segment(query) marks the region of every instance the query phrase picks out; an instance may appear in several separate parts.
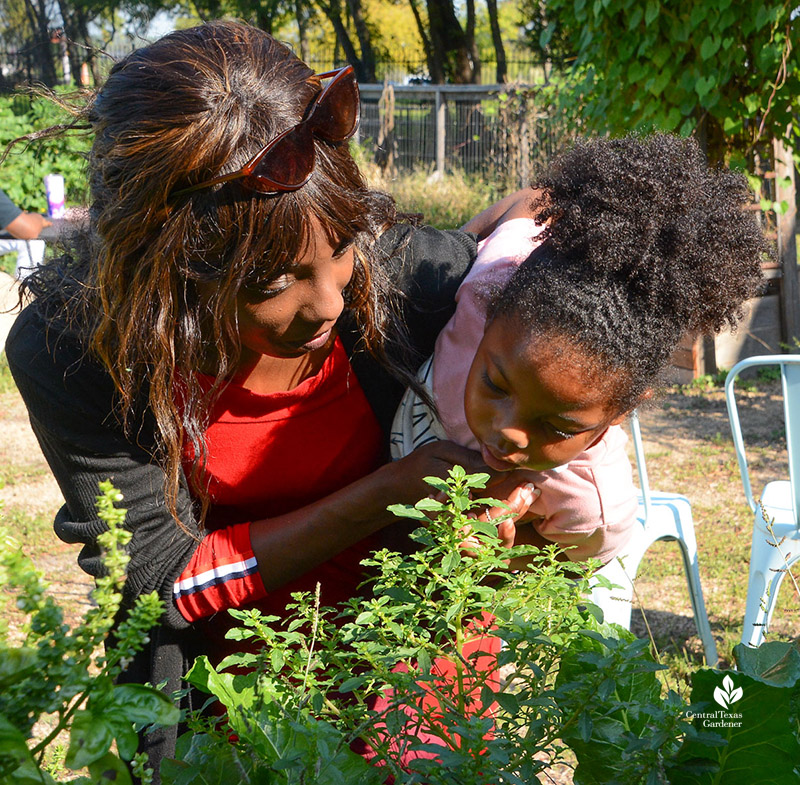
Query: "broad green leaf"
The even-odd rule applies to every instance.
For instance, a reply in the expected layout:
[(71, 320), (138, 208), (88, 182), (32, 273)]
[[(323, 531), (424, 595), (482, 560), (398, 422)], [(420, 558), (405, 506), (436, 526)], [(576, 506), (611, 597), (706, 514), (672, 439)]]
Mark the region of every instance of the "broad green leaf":
[(94, 785), (132, 785), (132, 781), (130, 773), (126, 764), (113, 754), (109, 754), (89, 765), (89, 769), (91, 780)]
[[(792, 688), (771, 686), (738, 672), (724, 672), (706, 668), (693, 673), (691, 699), (694, 710), (694, 726), (699, 733), (713, 732), (727, 742), (723, 747), (710, 744), (703, 738), (687, 738), (679, 752), (678, 760), (693, 765), (703, 761), (715, 767), (715, 772), (699, 775), (679, 769), (674, 770), (670, 777), (671, 785), (795, 785), (798, 781), (795, 767), (800, 759), (800, 746), (792, 720)], [(721, 689), (737, 698), (725, 709), (714, 700), (715, 692)], [(733, 689), (725, 689), (726, 677)]]
[(0, 651), (0, 689), (4, 689), (31, 674), (38, 667), (38, 656), (36, 650), (28, 648), (10, 648), (2, 647)]
[(79, 769), (101, 759), (107, 754), (114, 739), (114, 734), (111, 724), (103, 717), (94, 715), (88, 710), (76, 712), (71, 726), (69, 746), (65, 760), (66, 766), (71, 769)]
[(4, 717), (0, 714), (0, 781), (22, 785), (48, 785), (54, 781), (49, 775), (41, 771), (31, 755), (24, 735)]
[(450, 551), (443, 557), (441, 569), (443, 574), (448, 575), (461, 563), (461, 556), (459, 552), (455, 551)]
[(646, 26), (649, 27), (654, 20), (658, 17), (660, 10), (660, 5), (659, 0), (647, 0), (644, 17)]
[(177, 723), (180, 718), (180, 711), (165, 694), (149, 686), (138, 684), (122, 684), (114, 688), (111, 699), (112, 703), (123, 710), (125, 716), (130, 722), (145, 725), (153, 724), (170, 725)]
[(431, 498), (423, 498), (417, 502), (414, 506), (417, 510), (441, 512), (446, 509), (446, 505), (442, 502)]
[(364, 677), (351, 677), (343, 682), (338, 688), (338, 691), (342, 693), (347, 693), (359, 688), (365, 684), (366, 680)]
[(793, 687), (800, 679), (800, 652), (795, 642), (769, 641), (762, 643), (758, 648), (752, 648), (739, 643), (733, 650), (738, 670), (744, 674), (758, 680), (774, 686)]
[(708, 60), (716, 54), (720, 47), (720, 41), (718, 38), (710, 36), (706, 36), (701, 45), (700, 53), (703, 60)]
[(507, 692), (497, 692), (494, 697), (496, 702), (502, 707), (504, 711), (513, 716), (518, 715), (520, 710), (518, 698), (513, 693)]

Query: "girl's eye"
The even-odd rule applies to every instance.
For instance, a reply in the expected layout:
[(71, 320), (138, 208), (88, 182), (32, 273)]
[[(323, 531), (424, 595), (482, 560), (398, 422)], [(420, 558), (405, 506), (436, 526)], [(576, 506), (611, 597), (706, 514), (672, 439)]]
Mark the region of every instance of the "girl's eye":
[(483, 370), (482, 375), (482, 379), (484, 383), (489, 389), (493, 393), (499, 395), (506, 395), (507, 391), (492, 381), (487, 372)]

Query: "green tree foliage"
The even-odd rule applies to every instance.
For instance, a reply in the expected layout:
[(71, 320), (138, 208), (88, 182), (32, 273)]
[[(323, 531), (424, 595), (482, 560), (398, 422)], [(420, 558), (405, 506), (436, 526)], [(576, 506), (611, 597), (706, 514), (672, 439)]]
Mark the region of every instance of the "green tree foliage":
[(797, 56), (800, 21), (793, 19), (794, 0), (766, 0), (756, 4), (727, 0), (547, 0), (543, 17), (539, 2), (533, 2), (531, 11), (539, 21), (539, 35), (534, 45), (557, 61), (574, 57), (571, 73), (576, 87), (569, 100), (590, 129), (616, 132), (635, 129), (653, 129), (697, 135), (707, 148), (710, 161), (717, 163), (749, 157), (760, 145), (785, 136), (790, 126), (798, 127), (797, 110), (800, 105), (800, 69)]

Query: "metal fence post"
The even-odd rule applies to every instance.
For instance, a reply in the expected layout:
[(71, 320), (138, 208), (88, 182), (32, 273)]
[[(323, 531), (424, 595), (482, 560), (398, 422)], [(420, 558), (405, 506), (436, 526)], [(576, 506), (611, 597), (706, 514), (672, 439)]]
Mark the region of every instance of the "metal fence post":
[(442, 90), (437, 87), (435, 94), (435, 113), (436, 121), (435, 144), (435, 169), (440, 176), (445, 174), (446, 127), (447, 111), (447, 104)]

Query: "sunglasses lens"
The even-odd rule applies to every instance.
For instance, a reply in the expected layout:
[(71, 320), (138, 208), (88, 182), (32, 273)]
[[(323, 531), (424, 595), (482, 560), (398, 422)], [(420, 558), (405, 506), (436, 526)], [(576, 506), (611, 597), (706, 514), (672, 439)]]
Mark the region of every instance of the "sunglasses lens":
[(292, 190), (300, 187), (307, 182), (314, 168), (315, 154), (311, 131), (305, 124), (294, 128), (276, 140), (263, 155), (249, 176), (245, 178), (245, 185), (261, 192), (271, 192), (277, 190)]
[(336, 77), (325, 89), (315, 105), (308, 122), (314, 135), (319, 138), (329, 142), (338, 142), (349, 138), (355, 131), (359, 121), (360, 101), (358, 85), (352, 70)]

